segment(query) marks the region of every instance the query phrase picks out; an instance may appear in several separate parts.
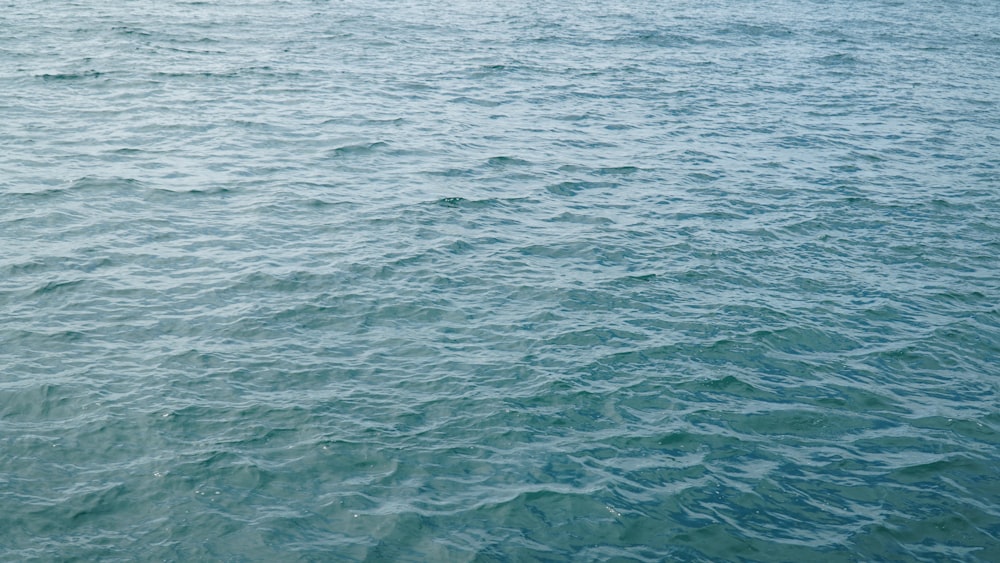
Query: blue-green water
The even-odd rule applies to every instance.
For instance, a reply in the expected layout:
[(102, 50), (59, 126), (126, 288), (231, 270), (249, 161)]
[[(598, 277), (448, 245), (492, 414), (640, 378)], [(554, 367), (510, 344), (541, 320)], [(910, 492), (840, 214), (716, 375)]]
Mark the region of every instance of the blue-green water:
[(3, 560), (444, 561), (1000, 561), (1000, 3), (990, 0), (675, 1), (557, 2), (12, 0), (0, 6), (0, 556)]

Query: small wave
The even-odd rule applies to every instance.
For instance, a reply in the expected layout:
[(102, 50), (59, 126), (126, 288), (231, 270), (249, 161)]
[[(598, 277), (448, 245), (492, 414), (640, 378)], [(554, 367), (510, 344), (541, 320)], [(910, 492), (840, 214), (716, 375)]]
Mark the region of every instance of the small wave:
[(64, 293), (75, 288), (77, 288), (84, 284), (84, 280), (65, 280), (63, 281), (53, 281), (45, 283), (44, 285), (33, 292), (33, 296), (38, 296), (50, 294)]
[(532, 164), (528, 161), (514, 157), (498, 156), (487, 159), (487, 165), (491, 167), (523, 166), (526, 166)]
[(717, 175), (703, 172), (693, 172), (685, 175), (685, 182), (691, 184), (703, 184), (715, 182), (721, 179), (721, 175)]
[(546, 220), (549, 222), (561, 222), (592, 225), (610, 225), (614, 224), (614, 221), (605, 217), (594, 215), (588, 215), (566, 212)]
[(437, 200), (437, 204), (445, 207), (471, 209), (479, 209), (497, 206), (501, 203), (499, 199), (491, 198), (472, 200), (461, 197), (446, 197)]
[(69, 81), (93, 79), (103, 76), (106, 73), (94, 70), (66, 73), (45, 74), (37, 75), (35, 76), (45, 81)]
[(795, 35), (791, 29), (781, 25), (758, 25), (745, 23), (730, 26), (719, 31), (721, 35), (734, 35), (746, 38), (756, 38), (760, 37), (775, 38), (789, 38)]
[(585, 190), (615, 188), (616, 184), (609, 182), (568, 181), (547, 186), (546, 190), (553, 194), (563, 196), (573, 196)]
[(627, 165), (626, 166), (606, 167), (599, 168), (594, 172), (599, 175), (630, 175), (640, 171), (639, 167)]
[(328, 152), (327, 156), (331, 158), (340, 158), (367, 155), (388, 146), (388, 143), (381, 141), (376, 142), (345, 145), (334, 149)]
[(502, 105), (501, 101), (469, 97), (465, 96), (461, 96), (447, 100), (451, 103), (465, 104), (483, 107), (496, 107)]
[(815, 61), (821, 65), (833, 67), (849, 67), (861, 65), (865, 62), (860, 58), (854, 55), (846, 53), (836, 53), (815, 59)]
[(113, 31), (120, 34), (130, 36), (150, 37), (154, 34), (145, 30), (128, 26), (115, 26), (110, 29)]

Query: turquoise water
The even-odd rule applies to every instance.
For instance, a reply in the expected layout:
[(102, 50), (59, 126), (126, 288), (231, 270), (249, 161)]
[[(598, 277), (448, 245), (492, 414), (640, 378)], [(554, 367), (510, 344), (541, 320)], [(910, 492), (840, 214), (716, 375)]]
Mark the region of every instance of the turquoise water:
[(17, 0), (0, 6), (0, 554), (2, 560), (331, 561), (1000, 561), (1000, 4), (993, 1), (588, 1), (554, 2)]

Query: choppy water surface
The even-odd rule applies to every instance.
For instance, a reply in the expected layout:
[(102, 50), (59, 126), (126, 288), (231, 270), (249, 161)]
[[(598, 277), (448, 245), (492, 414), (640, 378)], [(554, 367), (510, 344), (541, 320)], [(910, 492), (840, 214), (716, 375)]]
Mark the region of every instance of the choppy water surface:
[(500, 2), (212, 0), (201, 2), (23, 0), (0, 6), (0, 552), (9, 560), (614, 560), (879, 561), (1000, 561), (1000, 4), (992, 1), (642, 1)]

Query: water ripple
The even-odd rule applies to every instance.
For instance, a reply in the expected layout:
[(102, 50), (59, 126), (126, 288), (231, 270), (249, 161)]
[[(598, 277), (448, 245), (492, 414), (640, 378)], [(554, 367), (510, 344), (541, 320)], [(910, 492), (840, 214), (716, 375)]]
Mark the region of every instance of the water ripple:
[(11, 560), (91, 559), (240, 560), (796, 560), (991, 561), (1000, 542), (998, 372), (1000, 329), (997, 55), (996, 6), (980, 0), (936, 6), (920, 2), (830, 2), (822, 5), (634, 2), (396, 4), (175, 1), (152, 3), (22, 2), (0, 11), (0, 147), (0, 499), (0, 545)]

